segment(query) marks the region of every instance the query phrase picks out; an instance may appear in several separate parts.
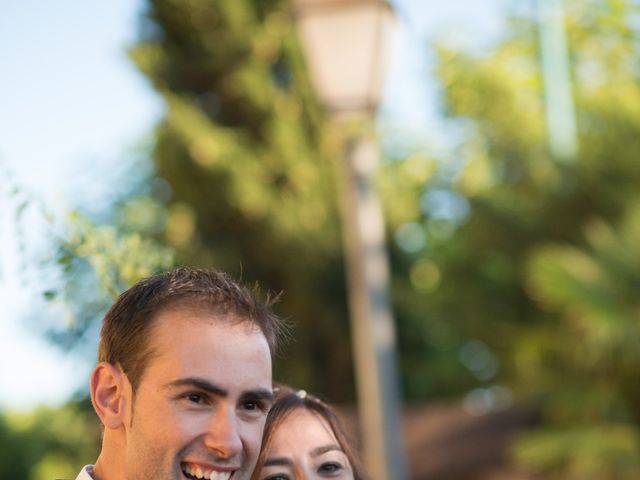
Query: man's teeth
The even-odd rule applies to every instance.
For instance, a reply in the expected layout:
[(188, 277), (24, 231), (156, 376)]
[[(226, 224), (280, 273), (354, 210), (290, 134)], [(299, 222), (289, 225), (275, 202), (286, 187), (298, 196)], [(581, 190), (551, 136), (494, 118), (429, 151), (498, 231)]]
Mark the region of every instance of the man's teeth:
[(209, 471), (203, 470), (199, 467), (193, 467), (188, 465), (184, 465), (184, 472), (199, 479), (212, 480), (229, 480), (232, 472), (218, 472), (213, 470)]

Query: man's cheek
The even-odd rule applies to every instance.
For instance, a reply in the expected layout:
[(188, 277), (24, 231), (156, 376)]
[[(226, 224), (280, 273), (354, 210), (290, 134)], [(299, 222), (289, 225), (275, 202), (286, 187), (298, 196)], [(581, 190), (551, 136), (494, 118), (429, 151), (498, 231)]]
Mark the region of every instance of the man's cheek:
[(187, 441), (188, 438), (196, 435), (196, 423), (191, 416), (183, 412), (177, 412), (170, 409), (158, 410), (154, 416), (150, 419), (151, 425), (155, 432), (158, 441), (169, 442), (174, 442)]
[(206, 433), (207, 429), (207, 421), (195, 415), (186, 413), (183, 413), (176, 418), (173, 418), (173, 427), (169, 433), (170, 437), (177, 438), (187, 441)]
[(248, 451), (252, 458), (256, 458), (260, 448), (264, 427), (264, 422), (261, 422), (249, 425), (241, 433), (241, 438), (243, 439), (244, 449)]

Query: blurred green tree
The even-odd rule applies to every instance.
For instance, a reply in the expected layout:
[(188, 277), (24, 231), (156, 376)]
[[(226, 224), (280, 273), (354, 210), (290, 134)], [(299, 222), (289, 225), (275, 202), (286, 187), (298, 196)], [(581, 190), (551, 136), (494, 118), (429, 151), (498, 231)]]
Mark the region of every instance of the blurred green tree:
[(280, 0), (261, 1), (239, 0), (231, 2), (204, 0), (175, 1), (151, 0), (141, 25), (139, 42), (131, 49), (131, 57), (165, 101), (166, 114), (156, 129), (156, 144), (153, 155), (156, 173), (170, 185), (172, 194), (168, 206), (168, 219), (162, 239), (177, 252), (177, 262), (219, 268), (278, 292), (285, 292), (277, 309), (294, 323), (294, 338), (275, 366), (281, 379), (342, 400), (354, 397), (343, 275), (339, 220), (334, 177), (334, 147), (326, 137), (323, 119), (314, 100), (294, 33), (288, 2)]
[(78, 401), (73, 400), (60, 407), (41, 407), (29, 413), (3, 413), (0, 418), (0, 478), (33, 480), (74, 479), (80, 467), (97, 455), (101, 431), (93, 413), (90, 401), (86, 400)]
[[(42, 333), (63, 349), (88, 350), (87, 354), (95, 357), (96, 329), (105, 311), (122, 291), (137, 281), (156, 272), (170, 268), (173, 263), (173, 251), (152, 237), (164, 226), (165, 210), (163, 205), (151, 195), (153, 180), (148, 174), (128, 176), (128, 187), (119, 192), (114, 192), (107, 209), (95, 211), (82, 208), (61, 213), (53, 210), (35, 193), (18, 184), (8, 175), (0, 195), (9, 211), (15, 210), (13, 222), (19, 253), (20, 268), (18, 274), (21, 282), (37, 291), (41, 290), (49, 310), (49, 320), (44, 320), (42, 315), (37, 315), (30, 322), (35, 331)], [(43, 243), (33, 242), (33, 231), (42, 232)], [(31, 230), (27, 236), (26, 224)], [(46, 308), (41, 303), (36, 306)]]
[[(635, 20), (639, 6), (627, 0), (567, 1), (567, 21), (580, 139), (580, 153), (573, 163), (559, 165), (550, 157), (546, 144), (536, 26), (531, 18), (513, 17), (509, 36), (485, 53), (475, 55), (443, 41), (436, 46), (444, 112), (463, 134), (452, 161), (441, 161), (438, 169), (415, 194), (421, 208), (395, 227), (400, 244), (413, 255), (409, 279), (414, 289), (424, 291), (426, 319), (421, 328), (437, 338), (445, 332), (462, 338), (458, 357), (478, 383), (486, 387), (505, 382), (519, 398), (540, 408), (541, 429), (518, 443), (517, 454), (523, 465), (546, 478), (633, 478), (640, 465), (639, 421), (640, 401), (636, 372), (640, 322), (637, 289), (640, 272), (637, 238), (640, 132), (639, 44)], [(487, 409), (498, 400), (485, 395)]]

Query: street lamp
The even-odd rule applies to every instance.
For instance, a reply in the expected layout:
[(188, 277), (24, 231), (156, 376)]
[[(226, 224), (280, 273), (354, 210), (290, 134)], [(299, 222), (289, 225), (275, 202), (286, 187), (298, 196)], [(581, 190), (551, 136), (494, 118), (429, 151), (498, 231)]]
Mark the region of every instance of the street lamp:
[[(367, 128), (345, 138), (345, 162), (339, 162), (342, 167), (342, 198), (343, 226), (349, 302), (364, 462), (370, 478), (374, 480), (404, 480), (408, 477), (402, 439), (394, 322), (389, 299), (389, 270), (381, 205), (375, 189), (375, 173), (379, 158), (378, 145)], [(312, 80), (319, 98), (335, 122), (348, 122), (354, 119), (371, 123), (379, 103), (390, 35), (396, 21), (389, 3), (382, 0), (293, 0), (296, 22)]]
[(373, 114), (379, 102), (384, 76), (386, 52), (389, 46), (389, 38), (396, 21), (390, 5), (384, 0), (293, 0), (297, 26), (314, 86), (320, 99), (329, 112), (334, 114), (339, 113)]

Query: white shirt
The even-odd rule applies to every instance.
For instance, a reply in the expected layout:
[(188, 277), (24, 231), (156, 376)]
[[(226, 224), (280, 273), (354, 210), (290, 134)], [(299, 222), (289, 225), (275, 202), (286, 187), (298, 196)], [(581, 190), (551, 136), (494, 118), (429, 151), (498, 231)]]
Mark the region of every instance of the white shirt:
[(84, 467), (76, 478), (76, 480), (93, 480), (93, 478), (91, 475), (93, 471), (93, 465), (88, 465)]

